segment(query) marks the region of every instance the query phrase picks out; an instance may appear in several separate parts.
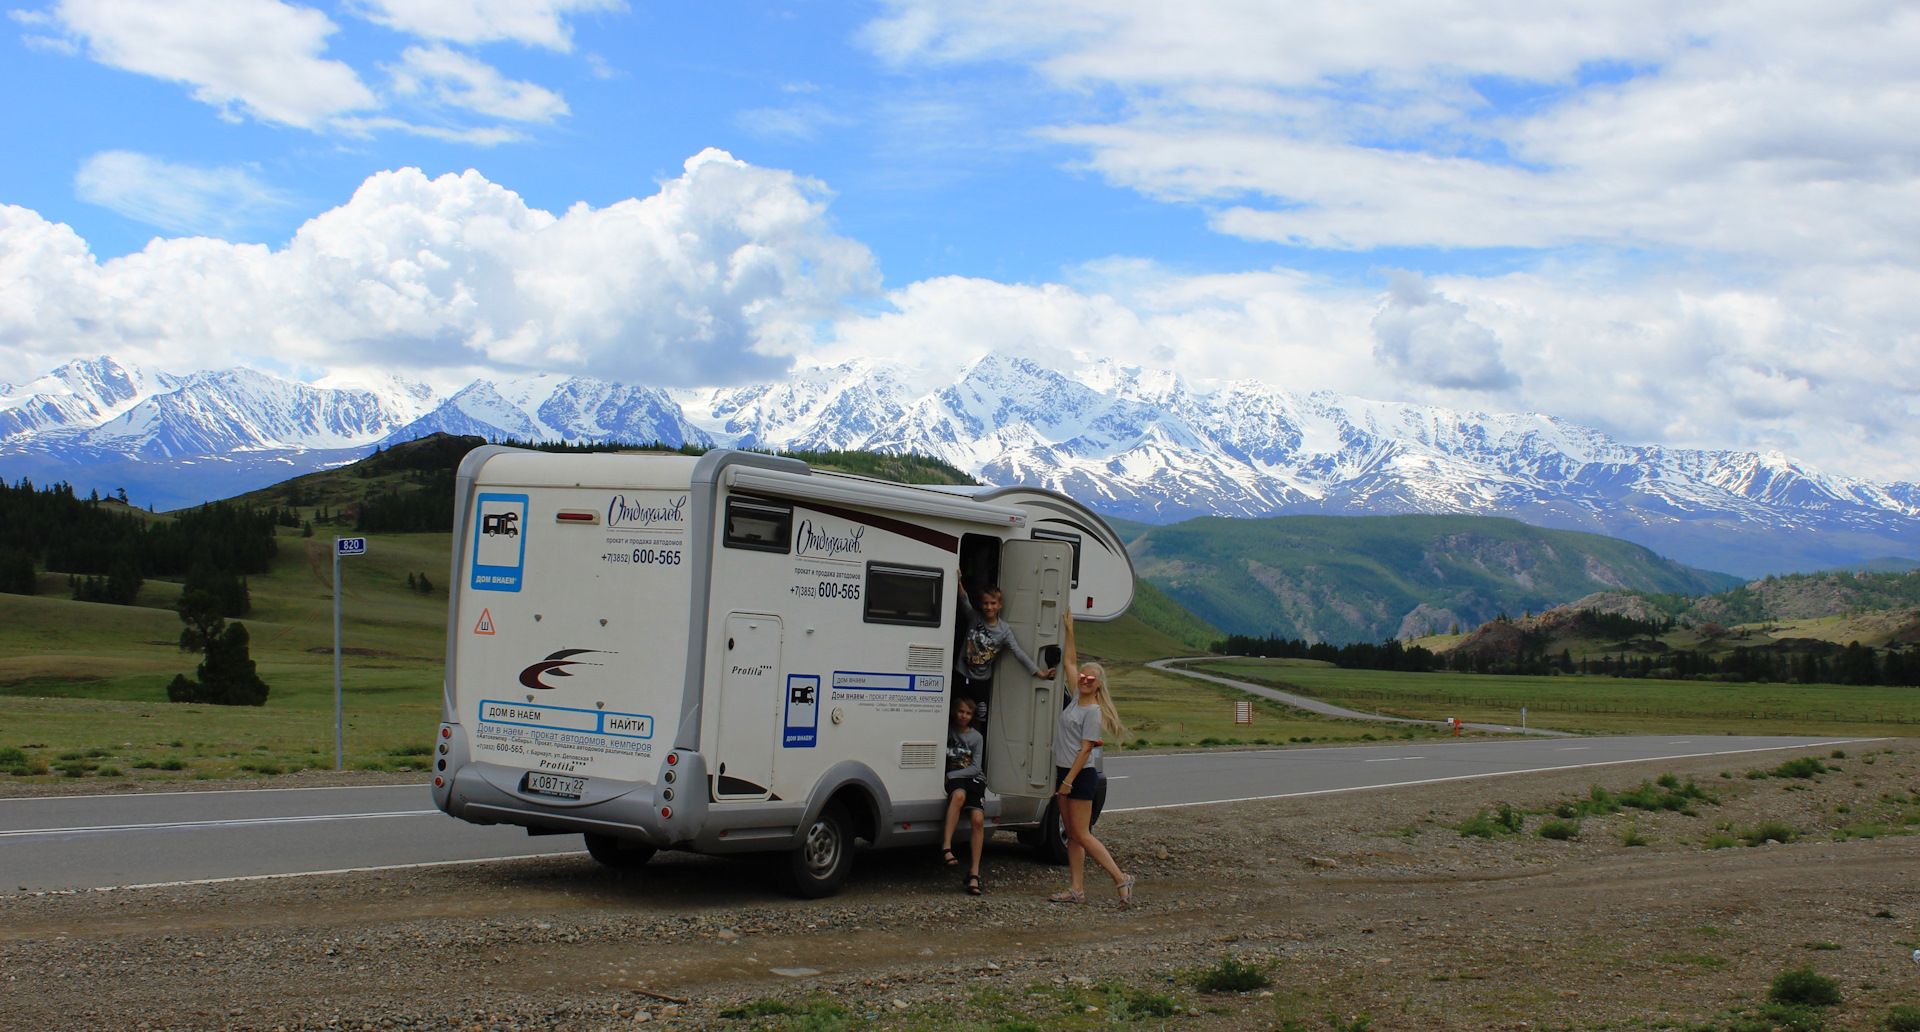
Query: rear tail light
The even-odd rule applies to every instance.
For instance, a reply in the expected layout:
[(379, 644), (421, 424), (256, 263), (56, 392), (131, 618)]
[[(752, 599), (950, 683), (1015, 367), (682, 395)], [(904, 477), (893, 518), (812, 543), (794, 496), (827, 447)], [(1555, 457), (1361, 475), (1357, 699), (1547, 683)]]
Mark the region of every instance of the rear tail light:
[(666, 758), (666, 762), (670, 765), (677, 765), (679, 759), (677, 753), (669, 753)]
[(671, 818), (672, 814), (671, 808), (663, 806), (660, 811), (662, 818)]
[(433, 783), (436, 788), (443, 787), (445, 783), (443, 777), (437, 776), (433, 779)]
[(442, 739), (448, 739), (451, 737), (451, 728), (443, 726), (440, 732)]

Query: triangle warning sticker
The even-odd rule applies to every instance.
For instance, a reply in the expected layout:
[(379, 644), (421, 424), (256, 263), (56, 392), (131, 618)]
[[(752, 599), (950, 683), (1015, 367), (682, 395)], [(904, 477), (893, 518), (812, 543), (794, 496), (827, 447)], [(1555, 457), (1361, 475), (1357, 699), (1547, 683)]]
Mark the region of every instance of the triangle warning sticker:
[(472, 633), (480, 635), (491, 635), (495, 633), (494, 626), (488, 609), (484, 609)]

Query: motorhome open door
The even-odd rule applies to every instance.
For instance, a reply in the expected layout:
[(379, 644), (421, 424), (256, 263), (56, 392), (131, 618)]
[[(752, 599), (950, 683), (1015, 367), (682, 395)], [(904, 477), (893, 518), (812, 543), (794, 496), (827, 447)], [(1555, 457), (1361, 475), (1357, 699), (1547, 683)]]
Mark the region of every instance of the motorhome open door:
[[(1033, 677), (1010, 655), (1003, 654), (998, 661), (988, 714), (986, 774), (989, 788), (1000, 795), (1044, 798), (1052, 792), (1053, 768), (1050, 753), (1054, 726), (1061, 707), (1060, 677), (1045, 681)], [(1055, 541), (1019, 540), (1007, 542), (1002, 548), (999, 583), (1005, 600), (1001, 619), (1010, 626), (1023, 649), (1044, 668), (1046, 646), (1062, 645), (1062, 621), (1073, 556), (1069, 545)]]

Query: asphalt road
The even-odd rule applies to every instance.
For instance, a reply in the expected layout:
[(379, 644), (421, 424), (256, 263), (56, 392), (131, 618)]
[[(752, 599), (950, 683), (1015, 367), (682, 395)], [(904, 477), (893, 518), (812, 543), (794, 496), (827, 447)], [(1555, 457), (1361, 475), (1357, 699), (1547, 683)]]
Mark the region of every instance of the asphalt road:
[[(1220, 684), (1263, 697), (1303, 710), (1334, 717), (1390, 723), (1444, 726), (1446, 721), (1386, 716), (1349, 709), (1308, 697), (1249, 682), (1187, 669), (1182, 664), (1204, 660), (1211, 657), (1190, 657), (1150, 661), (1147, 666), (1166, 672)], [(1500, 733), (1511, 733), (1545, 737), (1576, 737), (1568, 732), (1499, 724), (1463, 723), (1463, 728)]]
[[(0, 894), (268, 877), (493, 860), (580, 852), (578, 836), (529, 837), (519, 828), (469, 826), (436, 811), (424, 786), (276, 789), (0, 799)], [(1349, 791), (1557, 769), (1842, 744), (1859, 739), (1672, 736), (1404, 743), (1375, 746), (1161, 754), (1109, 758), (1109, 812)]]

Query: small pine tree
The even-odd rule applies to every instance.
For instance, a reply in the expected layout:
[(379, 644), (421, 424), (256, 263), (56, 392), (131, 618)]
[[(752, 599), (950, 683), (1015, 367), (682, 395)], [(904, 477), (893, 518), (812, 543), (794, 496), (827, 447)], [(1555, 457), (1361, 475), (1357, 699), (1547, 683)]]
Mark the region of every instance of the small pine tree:
[(424, 572), (420, 572), (418, 580), (418, 590), (424, 594), (431, 594), (433, 590), (433, 585)]
[(258, 675), (256, 663), (249, 656), (250, 637), (243, 623), (234, 623), (208, 643), (205, 660), (198, 667), (198, 681), (178, 674), (166, 690), (170, 701), (184, 703), (262, 706), (270, 689)]
[(306, 520), (302, 525), (302, 532), (301, 536), (304, 538), (313, 538), (313, 525), (311, 520)]

